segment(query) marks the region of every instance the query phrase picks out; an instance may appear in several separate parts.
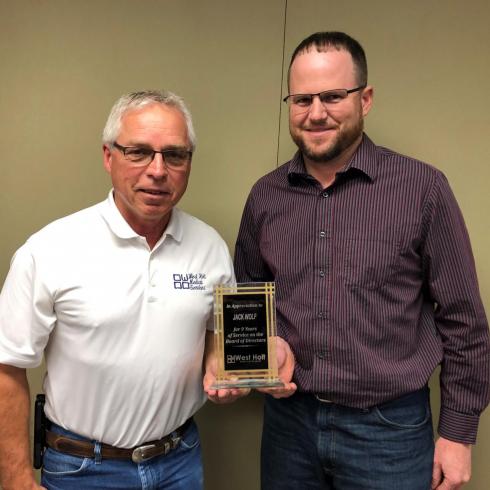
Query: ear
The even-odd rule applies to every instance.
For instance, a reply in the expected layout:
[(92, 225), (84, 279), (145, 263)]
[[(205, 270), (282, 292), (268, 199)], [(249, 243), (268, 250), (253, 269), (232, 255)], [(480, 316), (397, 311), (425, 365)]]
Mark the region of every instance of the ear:
[(362, 92), (361, 97), (362, 113), (364, 117), (368, 114), (371, 108), (373, 101), (373, 96), (374, 90), (372, 86), (368, 85)]
[(112, 166), (112, 154), (110, 149), (105, 143), (102, 147), (103, 151), (103, 162), (105, 170), (110, 174), (111, 174)]

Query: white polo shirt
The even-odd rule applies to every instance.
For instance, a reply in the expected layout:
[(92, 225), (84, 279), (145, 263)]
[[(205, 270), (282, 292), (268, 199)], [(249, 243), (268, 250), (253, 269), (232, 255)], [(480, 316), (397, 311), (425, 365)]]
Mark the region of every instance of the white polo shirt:
[(111, 193), (106, 201), (53, 222), (32, 236), (15, 254), (0, 297), (0, 363), (26, 368), (39, 366), (44, 350), (48, 369), (43, 388), (47, 396), (46, 413), (50, 420), (78, 434), (120, 447), (129, 447), (160, 438), (174, 430), (201, 407), (205, 400), (202, 388), (202, 362), (206, 327), (212, 328), (213, 285), (234, 281), (231, 259), (226, 245), (216, 231), (201, 221), (175, 208), (166, 230), (154, 249), (150, 250), (145, 239), (134, 232), (118, 211)]

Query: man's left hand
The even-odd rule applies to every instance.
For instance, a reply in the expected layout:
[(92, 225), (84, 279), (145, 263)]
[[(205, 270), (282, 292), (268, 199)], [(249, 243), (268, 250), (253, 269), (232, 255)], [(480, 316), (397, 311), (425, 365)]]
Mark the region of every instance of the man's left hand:
[(216, 382), (217, 364), (217, 358), (213, 355), (208, 361), (206, 365), (206, 372), (203, 381), (203, 387), (210, 401), (220, 404), (231, 403), (240, 398), (249, 394), (251, 389), (241, 388), (213, 389), (210, 387)]
[(471, 445), (455, 442), (439, 437), (436, 443), (435, 448), (433, 470), (431, 490), (457, 490), (470, 480), (471, 474)]
[(288, 343), (280, 337), (276, 337), (277, 341), (276, 348), (278, 367), (278, 374), (280, 379), (283, 383), (283, 387), (269, 388), (259, 388), (256, 390), (271, 395), (275, 398), (285, 398), (290, 396), (295, 393), (297, 387), (295, 383), (291, 382), (293, 376), (295, 365), (295, 358)]

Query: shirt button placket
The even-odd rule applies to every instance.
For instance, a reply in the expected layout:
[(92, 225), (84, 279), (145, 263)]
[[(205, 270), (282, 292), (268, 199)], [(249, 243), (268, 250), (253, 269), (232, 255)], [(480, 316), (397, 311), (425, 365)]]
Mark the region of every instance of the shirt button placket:
[(153, 262), (152, 257), (150, 254), (148, 261), (148, 274), (149, 272), (148, 279), (148, 292), (149, 290), (148, 297), (148, 302), (155, 302), (157, 301), (156, 292), (156, 281), (157, 271), (153, 269), (152, 264)]
[[(319, 261), (318, 275), (323, 279), (327, 278), (325, 263), (325, 257), (323, 253), (318, 257)], [(324, 362), (328, 360), (328, 349), (322, 346), (316, 353), (316, 358), (320, 361)], [(317, 315), (320, 324), (324, 324), (328, 316), (327, 311), (318, 311)], [(327, 224), (328, 220), (327, 203), (323, 203), (322, 208), (321, 206), (323, 216), (322, 217), (323, 222)], [(319, 237), (322, 241), (327, 238), (327, 230), (321, 229), (319, 232)], [(325, 190), (320, 194), (321, 198), (329, 198), (329, 192)], [(319, 249), (323, 252), (323, 247), (327, 245), (323, 242)], [(324, 326), (319, 328), (325, 328)]]
[(328, 351), (324, 350), (317, 352), (317, 357), (322, 360), (326, 360), (328, 357)]

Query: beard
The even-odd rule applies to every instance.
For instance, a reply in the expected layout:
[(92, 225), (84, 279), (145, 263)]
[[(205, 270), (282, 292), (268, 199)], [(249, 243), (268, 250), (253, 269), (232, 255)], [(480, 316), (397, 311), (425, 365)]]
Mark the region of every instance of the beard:
[(304, 157), (314, 162), (320, 163), (323, 162), (328, 162), (337, 158), (347, 149), (353, 145), (362, 134), (364, 127), (364, 122), (361, 116), (354, 124), (347, 126), (340, 130), (328, 147), (320, 150), (316, 149), (314, 145), (307, 143), (300, 132), (294, 132), (290, 127), (290, 131), (292, 139), (302, 153)]

